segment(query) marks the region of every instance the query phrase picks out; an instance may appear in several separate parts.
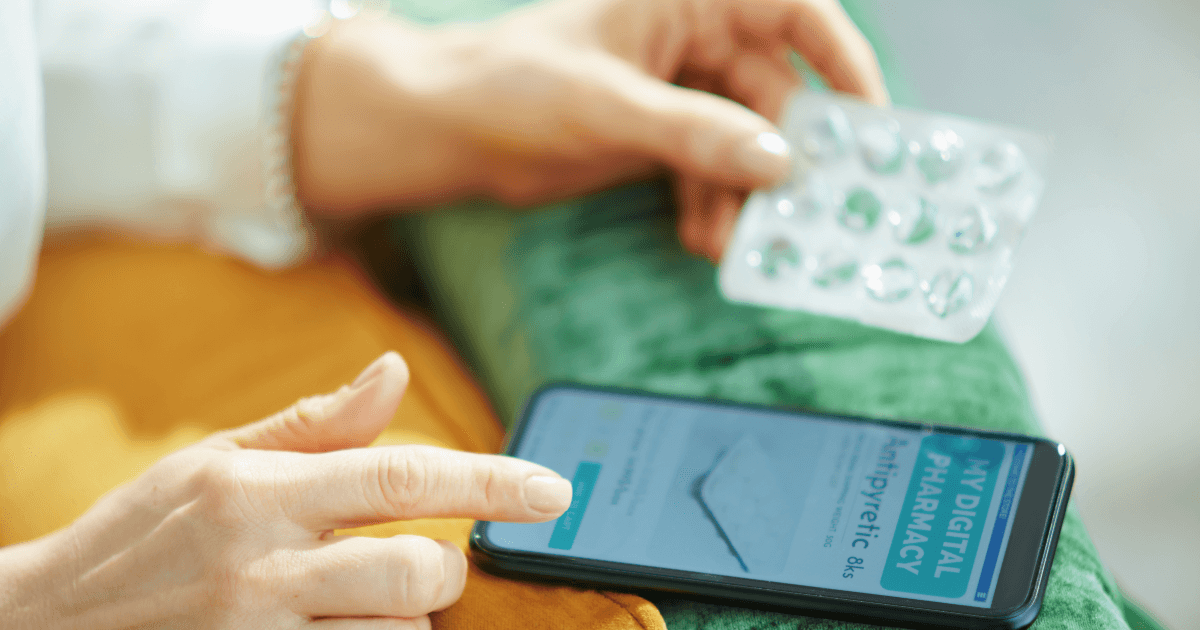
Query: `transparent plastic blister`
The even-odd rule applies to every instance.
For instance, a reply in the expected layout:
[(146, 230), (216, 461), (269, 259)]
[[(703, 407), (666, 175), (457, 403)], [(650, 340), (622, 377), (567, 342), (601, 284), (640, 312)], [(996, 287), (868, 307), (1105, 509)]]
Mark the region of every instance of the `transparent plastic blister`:
[(756, 192), (748, 199), (721, 264), (720, 289), (729, 300), (821, 313), (928, 338), (964, 343), (983, 329), (1011, 272), (1013, 253), (1041, 198), (1049, 148), (1047, 139), (1028, 132), (930, 112), (877, 108), (850, 98), (808, 91), (792, 100), (782, 131), (793, 147), (794, 176), (774, 190)]

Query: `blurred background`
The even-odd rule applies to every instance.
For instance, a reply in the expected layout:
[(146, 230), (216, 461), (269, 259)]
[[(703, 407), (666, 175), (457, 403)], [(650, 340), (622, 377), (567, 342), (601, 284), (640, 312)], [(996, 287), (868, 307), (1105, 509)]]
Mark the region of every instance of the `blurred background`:
[(1127, 592), (1175, 629), (1200, 627), (1200, 351), (1200, 4), (1189, 0), (1151, 0), (972, 3), (912, 0), (859, 3), (874, 16), (874, 26), (921, 107), (1021, 125), (1052, 134), (1055, 148), (1046, 196), (1016, 259), (1016, 268), (998, 310), (998, 321), (1028, 379), (1047, 433), (1068, 445), (1079, 463), (1074, 496), (1102, 557)]

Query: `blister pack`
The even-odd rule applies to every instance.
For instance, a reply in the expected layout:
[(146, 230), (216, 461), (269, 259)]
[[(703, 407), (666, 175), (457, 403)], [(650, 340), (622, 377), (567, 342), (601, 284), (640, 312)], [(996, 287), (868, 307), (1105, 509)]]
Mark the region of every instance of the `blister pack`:
[(794, 172), (790, 179), (773, 190), (756, 192), (748, 199), (720, 265), (719, 282), (722, 293), (730, 300), (806, 311), (856, 320), (865, 324), (929, 338), (958, 342), (971, 340), (986, 324), (1011, 271), (1014, 251), (1039, 202), (1044, 186), (1049, 147), (1048, 140), (1033, 133), (941, 114), (901, 109), (881, 109), (844, 96), (805, 91), (791, 101), (782, 129), (793, 150)]

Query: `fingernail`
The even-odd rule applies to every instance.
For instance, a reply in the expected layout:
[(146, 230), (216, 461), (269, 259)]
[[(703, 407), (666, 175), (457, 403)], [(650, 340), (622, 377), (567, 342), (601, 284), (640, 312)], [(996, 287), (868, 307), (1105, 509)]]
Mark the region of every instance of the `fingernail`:
[(739, 166), (757, 178), (767, 182), (774, 182), (780, 179), (789, 171), (790, 149), (788, 143), (778, 134), (771, 132), (762, 132), (753, 139), (746, 140), (736, 148), (735, 159)]
[(778, 134), (771, 132), (763, 132), (758, 135), (756, 139), (759, 146), (766, 151), (774, 155), (786, 157), (791, 153), (787, 142)]
[(432, 608), (433, 612), (444, 610), (457, 601), (462, 594), (469, 573), (468, 564), (464, 552), (451, 542), (444, 540), (437, 540), (443, 551), (444, 580), (442, 592)]
[(381, 375), (389, 362), (393, 360), (394, 352), (389, 351), (378, 358), (360, 373), (350, 386), (352, 390), (368, 383)]
[(321, 397), (317, 400), (316, 405), (324, 410), (325, 417), (332, 417), (346, 412), (351, 405), (363, 407), (372, 403), (378, 392), (372, 391), (384, 376), (390, 363), (401, 359), (393, 352), (388, 352), (378, 358), (363, 370), (349, 386), (342, 386), (338, 391)]
[(565, 511), (570, 505), (572, 497), (572, 486), (570, 482), (562, 478), (539, 475), (528, 478), (525, 483), (525, 497), (529, 506), (539, 512), (560, 514)]

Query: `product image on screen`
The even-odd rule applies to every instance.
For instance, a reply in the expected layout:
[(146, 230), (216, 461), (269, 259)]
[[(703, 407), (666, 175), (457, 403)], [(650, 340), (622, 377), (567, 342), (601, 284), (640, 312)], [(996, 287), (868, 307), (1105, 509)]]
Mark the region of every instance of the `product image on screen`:
[(1030, 444), (930, 432), (894, 426), (602, 391), (554, 389), (536, 398), (514, 455), (550, 467), (573, 482), (572, 506), (558, 520), (537, 524), (490, 523), (486, 532), (491, 544), (508, 550), (560, 555), (667, 569), (980, 607), (990, 607), (1031, 455)]

